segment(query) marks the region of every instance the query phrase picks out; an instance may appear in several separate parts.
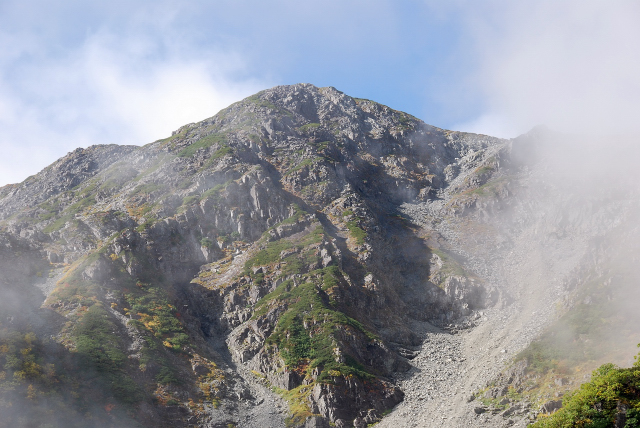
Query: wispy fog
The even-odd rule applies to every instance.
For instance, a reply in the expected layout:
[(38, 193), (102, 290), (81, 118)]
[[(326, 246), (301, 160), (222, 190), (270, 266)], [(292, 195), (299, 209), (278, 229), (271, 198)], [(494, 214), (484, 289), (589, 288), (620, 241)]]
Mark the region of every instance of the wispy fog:
[(596, 133), (602, 135), (640, 133), (640, 78), (640, 51), (637, 47), (640, 36), (640, 4), (633, 1), (606, 2), (602, 1), (526, 1), (514, 2), (497, 0), (489, 2), (458, 1), (443, 8), (448, 13), (463, 15), (471, 41), (460, 54), (471, 55), (479, 66), (469, 74), (486, 109), (483, 115), (459, 126), (460, 130), (475, 131), (505, 137), (513, 137), (528, 130), (534, 125), (543, 124), (558, 131), (581, 133)]

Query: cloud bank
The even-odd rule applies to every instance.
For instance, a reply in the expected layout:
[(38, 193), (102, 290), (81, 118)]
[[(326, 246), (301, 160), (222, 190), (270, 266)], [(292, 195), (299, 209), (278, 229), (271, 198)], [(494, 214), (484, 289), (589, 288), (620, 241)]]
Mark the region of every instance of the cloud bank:
[(465, 48), (477, 63), (477, 68), (471, 72), (469, 77), (480, 90), (477, 95), (483, 99), (485, 113), (458, 127), (472, 131), (489, 131), (500, 136), (512, 137), (540, 123), (562, 132), (596, 133), (602, 135), (640, 133), (640, 65), (640, 51), (637, 47), (640, 36), (640, 3), (633, 1), (528, 1), (512, 2), (499, 0), (481, 3), (461, 1), (445, 8), (443, 12), (458, 15), (462, 21), (471, 41)]
[[(0, 30), (0, 44), (10, 47), (0, 53), (0, 145), (3, 155), (0, 161), (0, 185), (21, 180), (41, 169), (68, 151), (95, 144), (145, 144), (168, 135), (183, 124), (204, 119), (233, 102), (264, 88), (269, 83), (245, 76), (245, 60), (235, 52), (209, 48), (194, 48), (191, 39), (183, 36), (173, 22), (170, 14), (159, 19), (152, 13), (147, 16), (129, 17), (130, 28), (115, 28), (111, 25), (99, 25), (78, 34), (60, 34), (60, 24), (78, 25), (77, 20), (59, 16), (53, 18), (56, 25), (44, 25), (43, 30), (11, 28)], [(12, 14), (29, 13), (24, 10), (5, 11), (0, 22), (6, 22)], [(34, 26), (39, 25), (40, 12), (34, 15)]]

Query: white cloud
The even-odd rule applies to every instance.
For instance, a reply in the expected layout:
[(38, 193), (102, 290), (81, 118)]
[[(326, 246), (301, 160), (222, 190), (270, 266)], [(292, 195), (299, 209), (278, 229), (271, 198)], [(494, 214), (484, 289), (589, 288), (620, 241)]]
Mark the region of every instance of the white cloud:
[(263, 88), (265, 84), (251, 80), (235, 81), (231, 76), (245, 67), (241, 58), (234, 54), (217, 52), (200, 58), (185, 57), (180, 51), (180, 46), (170, 47), (171, 53), (160, 61), (140, 61), (131, 63), (131, 58), (145, 57), (147, 40), (122, 40), (109, 36), (90, 40), (83, 51), (79, 63), (81, 76), (95, 97), (96, 113), (106, 112), (111, 115), (108, 122), (119, 123), (130, 130), (122, 143), (139, 144), (163, 137), (183, 124), (206, 118), (235, 101)]
[(515, 2), (504, 0), (486, 2), (458, 1), (450, 11), (464, 19), (469, 42), (461, 54), (473, 55), (479, 67), (469, 71), (472, 80), (479, 85), (485, 104), (485, 111), (480, 118), (470, 121), (477, 125), (483, 122), (492, 127), (496, 123), (486, 118), (507, 117), (509, 122), (502, 125), (504, 130), (530, 128), (538, 124), (544, 124), (555, 129), (572, 132), (627, 133), (640, 131), (640, 59), (640, 51), (637, 47), (640, 36), (640, 3), (627, 0), (613, 2), (572, 0), (568, 1), (530, 0)]
[[(316, 83), (334, 85), (348, 92), (343, 82), (356, 81), (355, 87), (378, 84), (396, 88), (414, 65), (405, 54), (420, 55), (412, 46), (423, 47), (422, 55), (440, 55), (424, 73), (405, 85), (424, 78), (430, 93), (423, 99), (433, 99), (443, 113), (436, 118), (447, 125), (464, 116), (466, 122), (448, 127), (499, 136), (513, 136), (541, 123), (563, 131), (631, 132), (640, 129), (640, 80), (640, 51), (634, 47), (640, 37), (638, 2), (524, 0), (515, 2), (505, 0), (436, 2), (425, 0), (428, 8), (415, 7), (416, 15), (426, 20), (419, 29), (400, 21), (407, 8), (387, 1), (343, 3), (332, 1), (322, 7), (283, 0), (266, 6), (261, 2), (178, 3), (170, 1), (112, 2), (108, 6), (68, 0), (53, 5), (40, 0), (30, 3), (7, 0), (0, 5), (0, 136), (0, 184), (22, 180), (76, 147), (102, 143), (143, 144), (165, 136), (182, 124), (203, 119), (232, 102), (283, 79), (327, 79)], [(453, 29), (439, 39), (424, 29), (445, 24)], [(408, 38), (428, 37), (427, 43), (413, 45)], [(382, 75), (394, 82), (373, 82)], [(376, 72), (376, 67), (393, 72)]]
[(87, 33), (80, 42), (58, 52), (46, 33), (25, 35), (0, 31), (0, 39), (12, 48), (0, 53), (0, 149), (4, 155), (0, 159), (0, 185), (20, 181), (77, 147), (109, 143), (141, 145), (167, 136), (181, 125), (209, 117), (229, 104), (266, 87), (268, 83), (235, 76), (243, 74), (246, 66), (241, 56), (231, 51), (207, 49), (192, 49), (188, 40), (164, 23), (149, 32), (124, 32), (117, 34), (107, 29), (98, 29)]

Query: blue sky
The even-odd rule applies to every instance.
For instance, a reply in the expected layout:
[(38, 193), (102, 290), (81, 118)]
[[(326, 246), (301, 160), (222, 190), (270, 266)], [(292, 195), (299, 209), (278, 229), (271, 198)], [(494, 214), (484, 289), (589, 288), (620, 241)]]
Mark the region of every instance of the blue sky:
[(204, 119), (234, 101), (271, 86), (303, 82), (335, 87), (350, 95), (371, 99), (410, 113), (435, 126), (512, 138), (540, 123), (569, 132), (637, 132), (640, 94), (640, 7), (637, 2), (493, 0), (481, 1), (382, 0), (322, 1), (135, 1), (89, 2), (85, 1), (1, 0), (0, 9), (0, 186), (25, 179), (75, 148), (108, 143), (141, 145), (166, 136), (183, 124)]

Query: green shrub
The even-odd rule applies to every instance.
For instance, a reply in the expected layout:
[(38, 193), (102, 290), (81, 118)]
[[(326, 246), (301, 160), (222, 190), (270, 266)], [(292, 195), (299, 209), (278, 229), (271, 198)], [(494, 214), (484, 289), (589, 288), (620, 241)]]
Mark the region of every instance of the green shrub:
[(82, 199), (63, 210), (63, 215), (54, 222), (43, 229), (43, 233), (50, 233), (58, 230), (62, 228), (68, 222), (74, 219), (75, 215), (79, 213), (91, 205), (95, 204), (95, 199), (92, 197), (86, 197)]
[(263, 93), (261, 92), (259, 93), (251, 96), (245, 99), (244, 101), (252, 103), (261, 107), (266, 108), (272, 110), (276, 110), (278, 111), (283, 110), (278, 107), (270, 101), (262, 98), (259, 96)]
[(95, 304), (89, 307), (74, 328), (73, 333), (74, 340), (81, 367), (87, 371), (95, 370), (100, 377), (99, 384), (109, 389), (116, 398), (122, 402), (131, 404), (139, 401), (142, 394), (138, 386), (124, 371), (126, 357), (121, 350), (123, 345), (117, 334), (117, 329), (104, 308), (100, 304)]
[(245, 263), (245, 271), (247, 275), (251, 267), (256, 266), (264, 266), (273, 263), (278, 260), (282, 251), (293, 247), (293, 245), (290, 241), (284, 240), (279, 240), (268, 243), (265, 248), (261, 250), (254, 256), (248, 259)]
[(225, 189), (228, 184), (230, 184), (232, 180), (230, 180), (223, 184), (219, 184), (211, 188), (204, 192), (200, 198), (200, 200), (204, 200), (208, 198), (214, 198), (218, 199), (220, 197), (220, 193)]
[(309, 167), (325, 160), (325, 158), (321, 157), (315, 157), (313, 158), (306, 158), (304, 159), (300, 162), (296, 164), (285, 173), (285, 175), (287, 175), (291, 173), (299, 170), (303, 168)]
[(201, 138), (200, 139), (181, 150), (178, 154), (179, 157), (188, 157), (193, 155), (197, 151), (202, 148), (206, 148), (210, 147), (215, 144), (221, 144), (225, 148), (231, 150), (225, 145), (227, 138), (226, 134), (222, 134), (214, 133)]
[(116, 329), (115, 325), (109, 318), (108, 314), (104, 308), (98, 304), (94, 304), (89, 308), (76, 325), (73, 332), (75, 339), (76, 349), (79, 355), (86, 365), (95, 369), (100, 372), (114, 373), (121, 369), (125, 360), (125, 356), (119, 348), (120, 343), (117, 335), (113, 333)]
[(623, 369), (611, 364), (605, 364), (593, 372), (591, 381), (582, 385), (578, 390), (563, 397), (563, 407), (550, 416), (544, 416), (531, 426), (534, 428), (570, 428), (574, 427), (605, 428), (614, 426), (617, 412), (621, 403), (629, 407), (625, 428), (637, 428), (640, 412), (640, 368), (636, 362), (632, 368)]
[(186, 206), (187, 205), (191, 205), (198, 201), (199, 201), (200, 197), (196, 195), (190, 195), (192, 196), (187, 196), (183, 198), (183, 200), (182, 205)]
[[(320, 368), (319, 381), (330, 381), (332, 373), (340, 373), (346, 376), (352, 375), (366, 379), (374, 378), (366, 368), (347, 354), (343, 363), (336, 362), (333, 349), (338, 345), (334, 336), (338, 328), (351, 330), (355, 334), (364, 336), (369, 340), (377, 339), (361, 323), (332, 307), (329, 299), (323, 290), (310, 281), (296, 286), (289, 280), (277, 287), (274, 291), (263, 298), (257, 306), (256, 317), (264, 313), (270, 302), (277, 301), (277, 305), (284, 305), (287, 309), (279, 319), (273, 332), (267, 339), (266, 344), (276, 344), (287, 367), (294, 368), (307, 359), (310, 368)], [(304, 276), (308, 279), (321, 277), (324, 282), (326, 276), (336, 274), (340, 271), (333, 267), (311, 272)]]
[(228, 154), (233, 153), (233, 149), (231, 147), (224, 145), (224, 146), (217, 150), (211, 157), (211, 159), (215, 160), (227, 155)]
[(319, 123), (310, 123), (297, 128), (302, 132), (308, 132), (321, 126), (321, 124)]
[(146, 230), (152, 226), (157, 220), (158, 219), (154, 216), (148, 216), (143, 223), (137, 226), (135, 230), (139, 232), (145, 231)]
[(160, 340), (165, 347), (175, 351), (183, 351), (189, 342), (189, 338), (185, 333), (182, 324), (178, 318), (178, 314), (175, 307), (169, 303), (163, 289), (156, 287), (149, 287), (145, 284), (139, 284), (139, 291), (135, 293), (129, 293), (124, 296), (129, 303), (131, 310), (139, 319), (135, 325), (139, 327), (141, 325), (155, 337)]
[(166, 385), (170, 384), (174, 384), (178, 383), (178, 380), (176, 370), (171, 366), (163, 365), (160, 369), (158, 373), (155, 377), (155, 379), (158, 383)]
[(138, 186), (134, 189), (133, 194), (150, 194), (162, 188), (163, 187), (155, 183), (147, 183)]
[(361, 228), (356, 221), (349, 221), (346, 225), (351, 235), (354, 239), (357, 245), (362, 245), (364, 242), (367, 235), (366, 231)]

